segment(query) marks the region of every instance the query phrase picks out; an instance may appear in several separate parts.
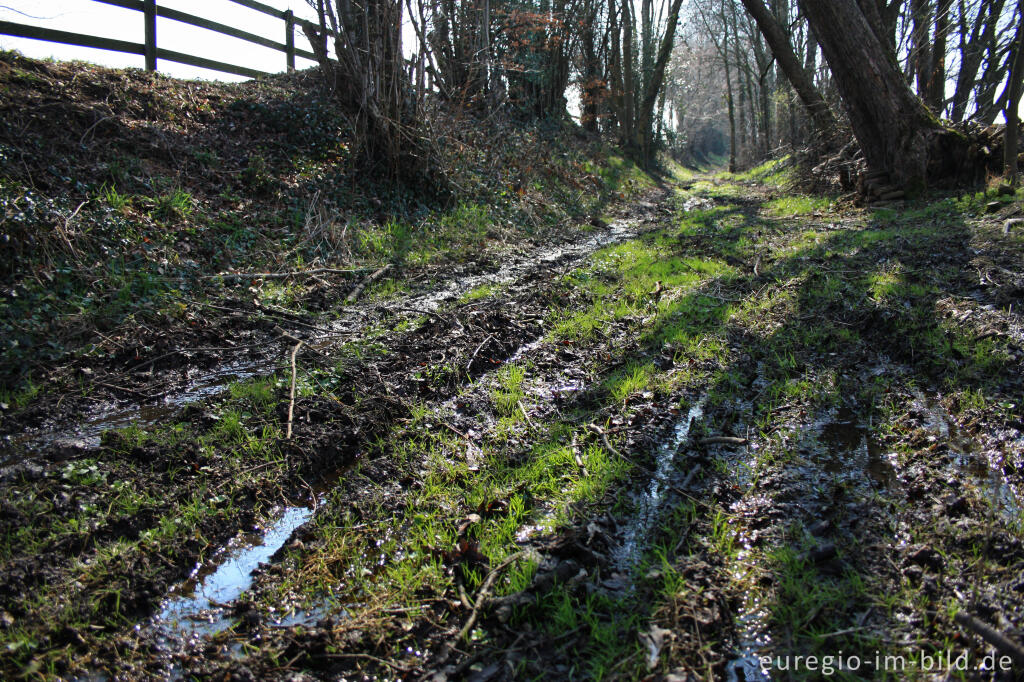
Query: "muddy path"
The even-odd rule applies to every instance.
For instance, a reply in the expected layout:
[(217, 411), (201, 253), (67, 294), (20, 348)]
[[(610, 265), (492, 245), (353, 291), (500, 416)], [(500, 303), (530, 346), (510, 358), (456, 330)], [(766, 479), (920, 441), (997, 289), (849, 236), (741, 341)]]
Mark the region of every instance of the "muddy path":
[[(0, 436), (6, 444), (7, 464), (36, 449), (51, 447), (72, 451), (97, 446), (102, 432), (134, 425), (146, 427), (168, 419), (183, 406), (224, 391), (231, 382), (265, 376), (280, 368), (289, 348), (300, 339), (327, 353), (347, 340), (386, 335), (388, 331), (455, 302), (470, 293), (499, 290), (539, 270), (570, 267), (594, 250), (632, 235), (644, 223), (653, 222), (657, 203), (667, 195), (662, 188), (641, 201), (614, 210), (612, 222), (598, 221), (585, 232), (576, 226), (539, 243), (484, 256), (482, 260), (444, 269), (391, 266), (382, 283), (399, 282), (411, 291), (370, 301), (377, 279), (369, 269), (342, 283), (318, 281), (296, 301), (299, 312), (260, 303), (256, 295), (265, 282), (259, 277), (224, 276), (242, 283), (236, 296), (229, 296), (215, 305), (196, 301), (185, 314), (193, 328), (175, 325), (166, 329), (141, 329), (132, 346), (101, 362), (81, 360), (53, 373), (61, 389), (50, 390), (24, 410), (5, 410), (0, 416)], [(369, 295), (348, 301), (350, 295), (367, 291)]]
[(973, 218), (943, 199), (874, 212), (784, 194), (781, 188), (708, 176), (636, 208), (610, 229), (388, 301), (366, 303), (315, 325), (344, 335), (280, 325), (305, 343), (298, 356), (291, 439), (286, 437), (291, 371), (278, 364), (140, 425), (103, 435), (98, 446), (51, 445), (5, 469), (3, 621), (14, 671), (86, 671), (114, 678), (332, 679), (357, 676), (411, 679), (773, 679), (830, 677), (824, 663), (851, 678), (936, 678), (939, 653), (965, 659), (970, 679), (1008, 679), (1014, 672), (979, 667), (1014, 653), (979, 636), (978, 621), (1020, 643), (1024, 434), (1019, 307), (1013, 304), (1024, 246), (1017, 235), (1000, 236), (997, 221)]

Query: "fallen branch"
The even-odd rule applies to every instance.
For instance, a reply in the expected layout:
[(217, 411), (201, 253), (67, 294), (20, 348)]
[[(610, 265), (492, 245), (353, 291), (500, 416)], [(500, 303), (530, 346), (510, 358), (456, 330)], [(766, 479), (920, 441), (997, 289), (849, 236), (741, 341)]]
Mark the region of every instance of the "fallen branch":
[(955, 616), (955, 621), (978, 635), (1001, 652), (1010, 657), (1017, 666), (1024, 666), (1024, 648), (987, 624), (964, 611), (958, 611)]
[(703, 445), (710, 445), (719, 444), (739, 446), (745, 445), (749, 443), (749, 440), (745, 438), (726, 436), (714, 436), (701, 439), (700, 442)]
[(346, 298), (346, 304), (351, 304), (358, 300), (365, 288), (376, 281), (391, 269), (392, 264), (386, 264), (368, 276), (353, 289)]
[(164, 395), (153, 395), (144, 393), (139, 391), (108, 383), (101, 381), (94, 381), (95, 384), (101, 386), (120, 392), (135, 396), (147, 400), (156, 400), (162, 398)]
[(274, 272), (240, 273), (220, 273), (201, 276), (200, 279), (244, 279), (248, 278), (255, 279), (279, 279), (303, 276), (312, 276), (318, 274), (352, 274), (369, 270), (369, 268), (341, 269), (334, 268), (317, 268), (313, 269), (292, 271), (273, 273)]
[(290, 400), (289, 404), (286, 434), (286, 440), (290, 440), (292, 435), (293, 415), (295, 401), (296, 381), (296, 357), (299, 350), (303, 346), (304, 342), (300, 340), (293, 348), (291, 354), (291, 371), (290, 394)]
[(520, 410), (527, 422), (532, 428), (536, 428), (536, 427), (529, 415), (522, 401), (518, 401), (518, 406)]
[(624, 455), (613, 446), (608, 439), (605, 431), (595, 424), (589, 424), (588, 429), (597, 434), (600, 438), (605, 449), (615, 456), (631, 464), (637, 464)]

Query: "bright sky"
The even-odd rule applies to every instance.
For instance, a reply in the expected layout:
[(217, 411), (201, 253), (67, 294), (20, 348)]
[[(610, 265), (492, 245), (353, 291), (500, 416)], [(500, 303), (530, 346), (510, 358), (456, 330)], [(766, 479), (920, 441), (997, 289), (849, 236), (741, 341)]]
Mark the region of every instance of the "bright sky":
[[(20, 23), (140, 43), (144, 41), (143, 13), (88, 0), (0, 0), (0, 19)], [(284, 53), (194, 26), (162, 18), (157, 18), (157, 45), (163, 48), (269, 72), (283, 71), (287, 67)], [(283, 43), (285, 39), (284, 21), (233, 3), (229, 0), (158, 0), (158, 4), (240, 29)], [(19, 51), (28, 57), (68, 60), (76, 59), (112, 67), (145, 67), (143, 56), (0, 35), (0, 48)], [(166, 61), (158, 60), (158, 71), (177, 77), (240, 81), (246, 78)], [(292, 9), (296, 16), (315, 20), (316, 12), (303, 0), (259, 0), (264, 4), (280, 9)], [(309, 51), (309, 45), (300, 28), (295, 31), (295, 47)], [(296, 56), (296, 67), (301, 69), (315, 64)]]

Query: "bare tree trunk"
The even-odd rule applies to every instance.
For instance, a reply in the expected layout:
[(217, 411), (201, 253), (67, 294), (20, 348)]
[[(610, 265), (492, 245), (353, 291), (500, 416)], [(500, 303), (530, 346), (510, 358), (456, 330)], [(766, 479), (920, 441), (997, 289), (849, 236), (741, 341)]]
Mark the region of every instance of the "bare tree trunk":
[(995, 31), (1005, 0), (981, 0), (973, 22), (968, 21), (969, 7), (961, 0), (960, 5), (960, 68), (958, 73), (951, 114), (952, 120), (959, 122), (965, 117), (971, 94), (975, 86), (978, 71), (982, 63), (985, 45), (991, 45), (995, 40)]
[(634, 106), (636, 95), (634, 81), (634, 60), (633, 47), (634, 23), (630, 8), (630, 0), (622, 0), (622, 17), (623, 89), (624, 103), (623, 118), (620, 122), (623, 146), (635, 148), (635, 117)]
[(653, 127), (653, 120), (656, 103), (664, 82), (665, 69), (668, 63), (675, 37), (682, 0), (673, 0), (667, 19), (667, 25), (658, 50), (657, 55), (653, 63), (650, 78), (645, 88), (638, 113), (642, 151), (645, 164), (651, 161), (651, 148), (654, 142)]
[(737, 168), (736, 149), (736, 130), (735, 111), (732, 82), (729, 65), (728, 54), (728, 30), (724, 32), (722, 56), (724, 65), (727, 90), (727, 104), (730, 133), (730, 155), (728, 168), (729, 172), (736, 172)]
[(759, 30), (770, 47), (775, 58), (806, 109), (818, 133), (830, 133), (835, 127), (835, 120), (825, 101), (814, 86), (810, 75), (813, 71), (813, 53), (817, 49), (810, 37), (808, 48), (810, 69), (804, 68), (798, 60), (788, 37), (778, 22), (761, 0), (741, 0), (756, 22)]
[(932, 61), (929, 33), (931, 26), (931, 7), (930, 0), (910, 0), (911, 14), (913, 23), (910, 60), (916, 80), (917, 92), (920, 97), (925, 98), (928, 92)]
[(401, 0), (365, 0), (358, 8), (349, 0), (316, 0), (322, 34), (316, 36), (319, 43), (323, 38), (328, 22), (333, 33), (336, 61), (328, 61), (324, 47), (315, 47), (329, 82), (352, 129), (355, 146), (354, 153), (361, 166), (386, 178), (409, 180), (419, 184), (433, 176), (434, 159), (418, 127), (415, 98), (408, 96), (407, 89), (411, 84), (406, 78), (401, 42), (402, 9)]
[(937, 0), (934, 24), (935, 28), (935, 36), (931, 54), (931, 61), (924, 98), (926, 105), (939, 116), (945, 107), (946, 54), (947, 38), (949, 30), (949, 14), (953, 0)]

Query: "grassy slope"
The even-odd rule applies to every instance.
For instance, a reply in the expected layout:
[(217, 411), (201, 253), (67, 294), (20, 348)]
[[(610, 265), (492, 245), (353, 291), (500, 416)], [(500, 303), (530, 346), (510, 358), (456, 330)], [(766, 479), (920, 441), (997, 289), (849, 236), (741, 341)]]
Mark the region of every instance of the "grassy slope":
[[(454, 265), (484, 269), (510, 250), (589, 231), (608, 204), (650, 188), (654, 181), (631, 164), (558, 128), (545, 130), (493, 122), (488, 130), (438, 114), (433, 124), (459, 194), (447, 205), (375, 185), (348, 165), (345, 129), (309, 73), (238, 85), (184, 82), (135, 71), (115, 71), (83, 64), (48, 63), (0, 55), (0, 143), (6, 161), (0, 179), (3, 211), (0, 388), (5, 431), (17, 435), (37, 412), (104, 393), (92, 378), (136, 366), (140, 359), (161, 355), (168, 339), (182, 346), (224, 346), (239, 329), (251, 334), (281, 321), (244, 302), (252, 300), (325, 325), (354, 282), (385, 262), (397, 266), (364, 297), (378, 300), (398, 296), (415, 283), (445, 277)], [(271, 376), (238, 383), (211, 403), (148, 430), (133, 428), (107, 436), (101, 449), (67, 456), (49, 450), (35, 463), (5, 468), (0, 559), (4, 564), (3, 607), (4, 673), (63, 671), (78, 649), (108, 646), (196, 564), (239, 528), (254, 524), (301, 481), (338, 467), (329, 456), (349, 457), (345, 442), (287, 445), (278, 418), (284, 380)], [(344, 344), (325, 366), (309, 367), (299, 383), (300, 398), (331, 412), (353, 392), (350, 371), (385, 351), (375, 337), (385, 331), (407, 332), (407, 324)], [(223, 271), (281, 272), (323, 267), (353, 271), (286, 280), (218, 277)], [(386, 405), (362, 412), (345, 433), (371, 435), (404, 408)], [(219, 315), (218, 305), (243, 314)]]

